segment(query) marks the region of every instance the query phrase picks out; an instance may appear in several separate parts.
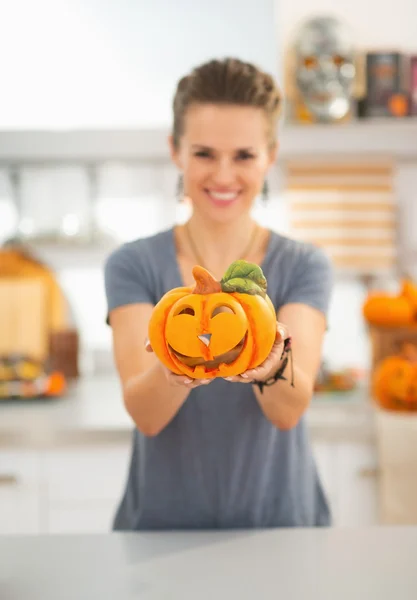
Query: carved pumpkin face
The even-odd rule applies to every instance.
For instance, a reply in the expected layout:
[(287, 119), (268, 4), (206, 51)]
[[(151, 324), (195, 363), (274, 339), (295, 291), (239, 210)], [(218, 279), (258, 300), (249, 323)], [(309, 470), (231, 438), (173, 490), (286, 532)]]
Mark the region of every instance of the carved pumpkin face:
[[(243, 261), (236, 261), (228, 270), (229, 275), (218, 282), (202, 267), (195, 267), (193, 273), (197, 283), (195, 288), (177, 288), (167, 293), (154, 308), (149, 325), (149, 340), (156, 355), (172, 372), (199, 379), (237, 375), (263, 362), (271, 351), (276, 337), (276, 315), (274, 307), (261, 284), (265, 286), (266, 282), (259, 267)], [(247, 276), (254, 268), (257, 281)]]
[(374, 396), (378, 404), (385, 409), (401, 411), (417, 410), (417, 366), (401, 356), (390, 356), (383, 360), (377, 367), (373, 376), (373, 390)]

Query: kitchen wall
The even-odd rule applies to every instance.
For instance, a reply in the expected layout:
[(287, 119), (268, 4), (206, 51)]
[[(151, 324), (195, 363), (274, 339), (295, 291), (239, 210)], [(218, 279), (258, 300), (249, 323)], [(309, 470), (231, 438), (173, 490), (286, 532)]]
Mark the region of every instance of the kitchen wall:
[(236, 54), (255, 61), (268, 70), (276, 71), (278, 51), (275, 30), (275, 0), (264, 0), (237, 4), (235, 0), (213, 0), (205, 7), (192, 0), (138, 0), (35, 0), (17, 0), (3, 3), (0, 25), (0, 71), (2, 75), (2, 97), (0, 117), (0, 128), (58, 128), (143, 127), (148, 128), (170, 125), (171, 97), (178, 78), (196, 64), (214, 55)]

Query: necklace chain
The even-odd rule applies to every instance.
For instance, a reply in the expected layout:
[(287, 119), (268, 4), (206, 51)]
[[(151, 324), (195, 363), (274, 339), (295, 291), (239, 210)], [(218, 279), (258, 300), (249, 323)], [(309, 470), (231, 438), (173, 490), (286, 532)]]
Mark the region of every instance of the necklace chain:
[[(190, 232), (187, 221), (184, 226), (187, 236), (188, 241), (192, 249), (195, 258), (200, 266), (207, 269), (195, 243)], [(246, 258), (251, 250), (257, 236), (258, 230), (258, 225), (255, 223), (252, 234), (246, 247), (241, 257), (242, 261)]]

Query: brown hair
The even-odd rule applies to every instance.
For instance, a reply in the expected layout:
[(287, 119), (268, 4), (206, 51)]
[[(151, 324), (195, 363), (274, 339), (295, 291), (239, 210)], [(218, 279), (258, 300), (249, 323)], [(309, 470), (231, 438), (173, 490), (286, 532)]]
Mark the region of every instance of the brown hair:
[(227, 58), (223, 60), (215, 59), (196, 67), (179, 81), (173, 101), (174, 120), (173, 125), (173, 137), (174, 145), (178, 147), (180, 138), (184, 131), (184, 122), (187, 109), (193, 104), (205, 103), (250, 106), (263, 109), (268, 120), (270, 141), (272, 146), (275, 142), (276, 124), (278, 119), (281, 105), (281, 94), (271, 75), (262, 71), (252, 64), (233, 58)]

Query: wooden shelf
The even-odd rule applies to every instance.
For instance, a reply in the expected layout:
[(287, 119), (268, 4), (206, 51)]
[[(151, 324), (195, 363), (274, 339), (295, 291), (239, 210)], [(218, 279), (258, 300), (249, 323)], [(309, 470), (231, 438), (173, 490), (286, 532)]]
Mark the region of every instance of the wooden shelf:
[(289, 124), (282, 127), (281, 142), (283, 159), (307, 157), (313, 156), (330, 158), (344, 156), (352, 156), (359, 157), (372, 155), (376, 158), (384, 157), (401, 160), (408, 159), (417, 159), (417, 118), (408, 117), (401, 119), (364, 119), (349, 123), (334, 125), (297, 125)]

